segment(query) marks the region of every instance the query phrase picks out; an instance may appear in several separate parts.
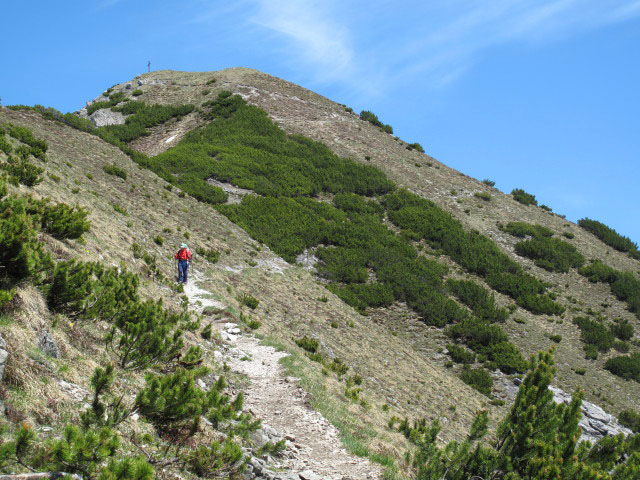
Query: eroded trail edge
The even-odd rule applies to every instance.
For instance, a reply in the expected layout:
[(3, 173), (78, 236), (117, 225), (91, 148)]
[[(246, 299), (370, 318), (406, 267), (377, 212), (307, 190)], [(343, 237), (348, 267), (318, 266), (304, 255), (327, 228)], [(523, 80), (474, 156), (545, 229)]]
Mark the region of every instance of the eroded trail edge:
[[(281, 455), (263, 458), (252, 458), (250, 463), (254, 478), (263, 478), (287, 480), (341, 480), (382, 479), (382, 472), (380, 467), (371, 463), (368, 459), (352, 455), (342, 446), (337, 429), (319, 413), (310, 408), (305, 391), (299, 387), (296, 378), (286, 376), (279, 362), (286, 354), (269, 346), (261, 345), (256, 337), (245, 333), (236, 324), (221, 320), (214, 324), (225, 342), (216, 357), (219, 362), (226, 362), (232, 371), (246, 376), (250, 383), (243, 388), (246, 409), (262, 420), (262, 429), (252, 435), (252, 440), (259, 446), (269, 441), (273, 443), (284, 438), (287, 448)], [(224, 309), (225, 304), (208, 298), (209, 292), (199, 287), (197, 273), (185, 287), (185, 292), (193, 309), (198, 310), (208, 306)]]

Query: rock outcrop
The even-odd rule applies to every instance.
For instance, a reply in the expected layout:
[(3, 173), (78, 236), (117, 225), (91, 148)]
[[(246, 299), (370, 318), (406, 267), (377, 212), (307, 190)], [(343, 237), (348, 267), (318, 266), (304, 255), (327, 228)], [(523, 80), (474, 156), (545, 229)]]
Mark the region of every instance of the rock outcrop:
[[(589, 441), (593, 443), (605, 436), (612, 436), (622, 433), (626, 436), (632, 434), (631, 430), (621, 425), (618, 421), (616, 417), (607, 413), (599, 406), (587, 401), (583, 401), (581, 407), (582, 417), (578, 423), (582, 430), (580, 441)], [(512, 379), (498, 372), (494, 372), (495, 383), (499, 390), (497, 395), (506, 400), (512, 402), (515, 398), (523, 379), (517, 378)], [(549, 389), (553, 394), (553, 398), (556, 403), (570, 404), (571, 400), (571, 395), (559, 388), (550, 385)]]
[(96, 110), (88, 117), (93, 124), (97, 127), (112, 125), (119, 125), (124, 124), (126, 118), (123, 114), (119, 112), (115, 112), (108, 108)]
[(60, 354), (58, 346), (53, 337), (49, 331), (45, 329), (40, 332), (38, 345), (40, 349), (46, 354), (54, 358), (59, 358)]
[[(626, 436), (632, 434), (631, 430), (621, 425), (618, 421), (616, 417), (607, 413), (599, 406), (589, 402), (583, 401), (581, 406), (582, 414), (583, 415), (579, 423), (583, 433), (580, 439), (582, 441), (589, 441), (594, 442), (605, 436), (613, 436), (622, 433)], [(549, 389), (554, 394), (554, 402), (569, 404), (571, 400), (571, 395), (556, 387), (550, 386)]]

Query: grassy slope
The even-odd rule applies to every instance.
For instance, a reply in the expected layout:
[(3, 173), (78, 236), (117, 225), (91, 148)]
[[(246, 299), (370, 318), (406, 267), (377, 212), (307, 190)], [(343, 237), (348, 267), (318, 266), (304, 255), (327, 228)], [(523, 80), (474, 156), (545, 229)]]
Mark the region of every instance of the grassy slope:
[[(402, 449), (403, 440), (387, 431), (386, 424), (390, 415), (448, 416), (452, 420), (445, 430), (445, 438), (458, 438), (466, 431), (475, 411), (487, 404), (487, 399), (465, 385), (453, 374), (433, 364), (431, 358), (416, 350), (410, 340), (402, 336), (391, 336), (387, 324), (377, 324), (359, 315), (314, 281), (309, 273), (300, 268), (288, 266), (263, 247), (258, 251), (254, 242), (242, 231), (212, 209), (188, 197), (182, 198), (164, 188), (165, 182), (134, 164), (118, 150), (95, 137), (43, 119), (38, 114), (1, 109), (0, 120), (26, 126), (49, 144), (45, 181), (28, 192), (89, 208), (92, 226), (84, 244), (73, 241), (59, 242), (47, 237), (43, 239), (58, 256), (102, 261), (110, 265), (125, 263), (128, 267), (145, 275), (148, 270), (143, 261), (134, 259), (130, 247), (135, 241), (156, 257), (160, 270), (165, 277), (173, 276), (172, 253), (175, 245), (184, 240), (184, 231), (190, 232), (189, 245), (216, 249), (222, 252), (220, 263), (213, 265), (196, 258), (194, 268), (206, 274), (206, 284), (216, 298), (232, 307), (230, 315), (237, 314), (242, 308), (234, 297), (248, 292), (260, 299), (260, 307), (250, 314), (264, 323), (259, 332), (299, 352), (291, 339), (307, 334), (317, 335), (326, 352), (332, 351), (364, 378), (364, 397), (372, 406), (368, 411), (342, 397), (344, 386), (329, 377), (322, 386), (336, 401), (339, 408), (349, 410), (353, 418), (364, 423), (364, 432), (377, 432), (364, 439), (374, 445)], [(24, 291), (21, 298), (36, 305), (13, 318), (5, 336), (12, 354), (8, 370), (16, 381), (10, 389), (9, 400), (23, 411), (29, 420), (38, 424), (55, 424), (73, 415), (79, 404), (60, 388), (59, 380), (69, 381), (88, 389), (88, 373), (105, 354), (100, 341), (102, 325), (71, 325), (61, 318), (53, 328), (53, 319), (40, 304), (35, 291)], [(37, 349), (35, 331), (42, 326), (49, 328), (62, 347), (63, 358), (58, 361), (43, 359)], [(168, 304), (176, 304), (178, 296), (166, 285), (147, 277), (142, 289), (150, 296), (165, 299)], [(104, 173), (102, 166), (114, 163), (128, 172), (126, 180)], [(318, 379), (319, 366), (300, 355), (300, 363)], [(129, 211), (128, 217), (114, 211), (114, 202)], [(153, 239), (157, 234), (165, 238), (164, 246), (157, 246)], [(383, 413), (381, 407), (386, 402), (392, 409)], [(331, 321), (338, 322), (338, 330), (330, 327)], [(455, 402), (449, 394), (453, 391), (458, 392)], [(322, 296), (328, 297), (328, 303), (317, 301)], [(282, 273), (274, 273), (274, 268), (284, 267)], [(449, 408), (455, 403), (457, 408), (454, 414)], [(57, 182), (47, 174), (58, 175)]]

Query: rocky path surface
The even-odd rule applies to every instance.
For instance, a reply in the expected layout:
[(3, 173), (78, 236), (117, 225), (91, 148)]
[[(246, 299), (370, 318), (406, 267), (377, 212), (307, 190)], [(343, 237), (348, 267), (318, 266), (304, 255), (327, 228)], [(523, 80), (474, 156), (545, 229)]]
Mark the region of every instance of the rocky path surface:
[[(305, 392), (297, 386), (297, 379), (285, 376), (278, 361), (286, 355), (268, 346), (260, 345), (257, 338), (244, 332), (236, 324), (222, 321), (216, 324), (226, 345), (216, 357), (230, 366), (233, 371), (245, 375), (251, 384), (243, 389), (245, 396), (245, 408), (262, 420), (263, 428), (252, 435), (252, 440), (259, 446), (269, 441), (273, 443), (284, 439), (288, 448), (280, 455), (263, 458), (251, 458), (251, 478), (260, 478), (288, 480), (343, 480), (382, 479), (381, 469), (364, 458), (352, 455), (345, 450), (338, 436), (338, 431), (320, 414), (309, 407)], [(199, 309), (209, 306), (224, 308), (222, 303), (207, 298), (208, 292), (198, 287), (198, 277), (196, 273), (184, 290), (192, 305), (200, 302)]]

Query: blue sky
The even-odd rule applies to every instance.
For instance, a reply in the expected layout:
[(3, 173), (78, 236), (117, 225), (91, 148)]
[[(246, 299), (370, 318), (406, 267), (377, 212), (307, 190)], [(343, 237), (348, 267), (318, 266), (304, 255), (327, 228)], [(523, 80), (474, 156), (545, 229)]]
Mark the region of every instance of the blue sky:
[(41, 104), (72, 112), (108, 87), (146, 71), (147, 59), (155, 69), (211, 71), (234, 66), (252, 67), (299, 84), (355, 109), (371, 109), (404, 140), (421, 142), (429, 154), (473, 177), (492, 179), (503, 192), (522, 187), (572, 221), (587, 216), (604, 222), (635, 241), (640, 241), (640, 86), (640, 0), (431, 0), (395, 2), (380, 0), (264, 0), (210, 1), (70, 0), (63, 2), (38, 1), (8, 2), (2, 7), (3, 45), (0, 81), (2, 104)]

